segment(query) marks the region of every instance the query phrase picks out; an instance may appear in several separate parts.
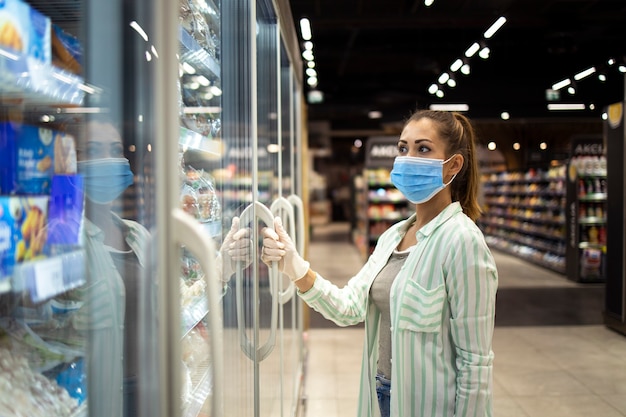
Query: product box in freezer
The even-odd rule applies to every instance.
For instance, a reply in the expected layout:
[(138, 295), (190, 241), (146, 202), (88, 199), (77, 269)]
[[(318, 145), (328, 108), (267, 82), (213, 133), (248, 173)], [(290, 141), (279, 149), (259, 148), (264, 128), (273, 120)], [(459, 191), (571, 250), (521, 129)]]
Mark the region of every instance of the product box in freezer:
[(46, 64), (51, 64), (51, 20), (47, 17), (33, 8), (28, 4), (20, 0), (0, 0), (0, 47), (8, 52), (17, 54), (30, 56)]
[(6, 195), (11, 194), (26, 195), (49, 194), (52, 176), (56, 174), (71, 174), (76, 173), (76, 154), (73, 136), (46, 128), (10, 122), (1, 122), (0, 127), (0, 194)]
[(0, 280), (8, 279), (12, 274), (15, 264), (44, 257), (47, 230), (48, 196), (0, 196)]

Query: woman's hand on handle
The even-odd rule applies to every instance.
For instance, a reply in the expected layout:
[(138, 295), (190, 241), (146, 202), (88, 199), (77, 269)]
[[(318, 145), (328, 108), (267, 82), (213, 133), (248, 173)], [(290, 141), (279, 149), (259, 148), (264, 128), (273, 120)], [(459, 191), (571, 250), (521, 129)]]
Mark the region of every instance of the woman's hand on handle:
[(299, 255), (293, 241), (283, 227), (281, 218), (277, 216), (274, 220), (274, 230), (266, 227), (262, 231), (263, 237), (263, 246), (261, 256), (262, 261), (268, 265), (275, 261), (278, 262), (278, 270), (289, 277), (291, 281), (295, 282), (308, 275), (310, 264)]

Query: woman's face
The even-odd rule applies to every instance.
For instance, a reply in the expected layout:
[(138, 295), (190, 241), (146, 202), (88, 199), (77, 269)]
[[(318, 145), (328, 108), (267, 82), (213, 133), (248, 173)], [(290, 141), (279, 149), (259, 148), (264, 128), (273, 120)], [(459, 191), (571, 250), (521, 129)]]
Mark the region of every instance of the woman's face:
[(120, 136), (113, 126), (109, 124), (96, 122), (89, 122), (87, 129), (87, 139), (77, 147), (77, 156), (79, 160), (86, 160), (108, 158), (124, 158), (124, 147)]
[(435, 123), (431, 120), (427, 118), (423, 118), (417, 121), (412, 121), (407, 124), (401, 134), (398, 145), (399, 156), (407, 156), (437, 159), (446, 159), (445, 148), (445, 144), (438, 134)]

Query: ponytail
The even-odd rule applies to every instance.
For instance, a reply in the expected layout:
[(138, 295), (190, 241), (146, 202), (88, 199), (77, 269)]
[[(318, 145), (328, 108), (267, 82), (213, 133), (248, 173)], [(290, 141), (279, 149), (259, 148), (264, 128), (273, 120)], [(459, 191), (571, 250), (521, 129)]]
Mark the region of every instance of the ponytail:
[(427, 118), (438, 124), (440, 137), (446, 142), (446, 158), (456, 154), (462, 154), (465, 163), (450, 186), (452, 201), (459, 201), (464, 213), (474, 221), (481, 215), (482, 211), (478, 202), (479, 174), (475, 142), (475, 131), (469, 119), (460, 113), (443, 111), (423, 110), (413, 113), (405, 123)]

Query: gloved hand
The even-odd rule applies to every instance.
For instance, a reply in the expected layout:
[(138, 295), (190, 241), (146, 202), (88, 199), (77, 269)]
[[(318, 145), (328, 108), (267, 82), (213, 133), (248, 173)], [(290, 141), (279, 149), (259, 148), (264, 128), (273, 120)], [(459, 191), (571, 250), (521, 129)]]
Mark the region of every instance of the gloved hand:
[(310, 268), (310, 264), (301, 257), (297, 251), (294, 243), (283, 227), (281, 218), (277, 216), (274, 220), (274, 230), (266, 227), (262, 231), (264, 237), (261, 257), (262, 261), (269, 266), (272, 261), (278, 261), (278, 269), (293, 281), (296, 281), (304, 277)]
[[(231, 224), (231, 228), (227, 234), (220, 249), (218, 259), (221, 263), (221, 272), (222, 281), (227, 282), (234, 273), (238, 267), (245, 268), (252, 262), (252, 242), (250, 238), (251, 233), (250, 228), (246, 228), (240, 229), (240, 221), (239, 217), (234, 217)], [(237, 262), (243, 262), (243, 264), (237, 265)]]

